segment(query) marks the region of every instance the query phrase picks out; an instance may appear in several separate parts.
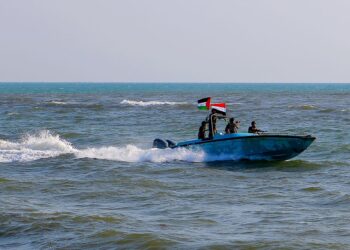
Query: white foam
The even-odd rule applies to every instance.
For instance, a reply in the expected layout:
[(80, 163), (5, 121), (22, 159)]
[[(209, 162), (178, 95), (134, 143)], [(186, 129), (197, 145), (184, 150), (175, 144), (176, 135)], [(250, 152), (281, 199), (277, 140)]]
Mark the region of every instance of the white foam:
[(119, 103), (121, 104), (135, 106), (147, 106), (164, 105), (182, 105), (189, 104), (186, 102), (177, 102), (159, 101), (140, 101), (128, 100), (124, 100)]
[(90, 148), (78, 151), (74, 154), (79, 158), (91, 158), (111, 160), (127, 162), (154, 162), (158, 163), (165, 162), (177, 161), (198, 162), (202, 162), (205, 158), (205, 154), (202, 152), (195, 152), (184, 148), (172, 149), (142, 149), (137, 147), (133, 145), (128, 145), (124, 147), (112, 147)]
[(133, 145), (129, 145), (120, 147), (112, 146), (98, 147), (94, 147), (80, 150), (75, 148), (67, 141), (63, 139), (58, 135), (55, 135), (46, 130), (32, 135), (27, 135), (17, 142), (14, 142), (6, 140), (0, 140), (0, 162), (23, 162), (36, 160), (44, 158), (56, 157), (63, 154), (73, 154), (78, 158), (89, 158), (102, 159), (126, 162), (166, 162), (177, 161), (200, 162), (205, 160), (205, 154), (202, 152), (195, 152), (184, 148), (180, 149), (143, 149)]
[(53, 100), (48, 102), (50, 104), (61, 105), (65, 105), (69, 103), (61, 101), (56, 101)]
[(17, 112), (10, 112), (6, 114), (9, 116), (15, 116), (20, 114)]
[(70, 143), (60, 138), (59, 135), (53, 135), (48, 131), (45, 130), (33, 135), (27, 135), (22, 138), (19, 142), (13, 142), (5, 140), (0, 140), (0, 162), (14, 162), (18, 161), (21, 162), (37, 160), (37, 159), (55, 157), (62, 154), (72, 153), (76, 151), (71, 145)]

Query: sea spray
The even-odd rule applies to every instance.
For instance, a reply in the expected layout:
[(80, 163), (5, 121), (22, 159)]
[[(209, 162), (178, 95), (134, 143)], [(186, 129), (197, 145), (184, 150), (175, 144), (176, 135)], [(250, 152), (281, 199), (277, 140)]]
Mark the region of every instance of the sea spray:
[(63, 139), (57, 134), (53, 134), (49, 131), (48, 130), (44, 130), (34, 135), (27, 134), (22, 140), (21, 144), (26, 147), (35, 150), (47, 150), (63, 152), (73, 152), (74, 148), (72, 147), (71, 143)]
[(28, 134), (23, 137), (19, 142), (13, 142), (5, 140), (0, 140), (0, 162), (20, 162), (31, 161), (43, 158), (55, 157), (63, 154), (72, 153), (76, 151), (71, 144), (63, 139), (58, 135), (54, 135), (47, 130), (43, 130), (38, 133), (34, 134)]
[(79, 158), (91, 158), (111, 160), (127, 162), (158, 162), (156, 163), (165, 162), (178, 161), (197, 162), (201, 162), (205, 160), (205, 155), (202, 151), (197, 152), (189, 150), (184, 148), (170, 149), (142, 149), (137, 147), (133, 145), (129, 145), (122, 147), (116, 147), (108, 146), (110, 147), (90, 148), (78, 151), (74, 154)]

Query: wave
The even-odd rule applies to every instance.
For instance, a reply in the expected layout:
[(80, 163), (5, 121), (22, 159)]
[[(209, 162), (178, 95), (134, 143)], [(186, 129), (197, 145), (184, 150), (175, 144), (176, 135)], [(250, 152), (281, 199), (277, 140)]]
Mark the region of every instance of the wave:
[(337, 112), (337, 110), (332, 108), (326, 108), (322, 109), (318, 112), (325, 113), (330, 113)]
[(225, 104), (229, 105), (243, 105), (243, 103), (239, 102), (230, 102)]
[(301, 105), (292, 105), (287, 107), (289, 108), (303, 110), (313, 110), (317, 109), (317, 107), (313, 105), (305, 104)]
[(9, 116), (18, 116), (21, 114), (17, 112), (7, 112), (6, 114)]
[(120, 104), (135, 106), (147, 106), (164, 105), (185, 105), (189, 103), (185, 102), (178, 102), (160, 101), (142, 101), (126, 100), (126, 99), (120, 102)]
[(5, 140), (0, 140), (0, 162), (23, 162), (36, 160), (44, 158), (56, 157), (62, 154), (73, 153), (75, 150), (70, 143), (59, 137), (59, 135), (52, 135), (49, 131), (45, 130), (33, 135), (26, 135), (18, 142), (13, 142)]
[(312, 105), (306, 104), (302, 104), (304, 105), (291, 105), (287, 107), (291, 109), (306, 110), (317, 110), (322, 113), (327, 113), (340, 112), (346, 112), (349, 110), (345, 109), (333, 108), (319, 107)]
[(50, 106), (50, 104), (53, 105), (66, 105), (69, 103), (62, 101), (58, 101), (52, 100), (47, 102)]
[(329, 200), (328, 200), (322, 205), (329, 205), (333, 206), (338, 205), (336, 206), (346, 205), (346, 206), (350, 205), (350, 195), (348, 194), (340, 194), (342, 195), (337, 195), (337, 197), (333, 199)]
[(100, 110), (104, 108), (104, 105), (103, 105), (99, 103), (86, 103), (76, 102), (72, 102), (61, 100), (52, 100), (45, 102), (41, 103), (42, 106), (47, 107), (55, 107), (74, 108), (83, 108), (95, 110)]

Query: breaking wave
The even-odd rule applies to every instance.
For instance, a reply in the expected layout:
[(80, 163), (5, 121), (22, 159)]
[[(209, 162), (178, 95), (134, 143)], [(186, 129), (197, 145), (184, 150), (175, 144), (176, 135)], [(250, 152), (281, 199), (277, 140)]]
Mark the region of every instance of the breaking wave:
[(159, 101), (140, 101), (128, 100), (124, 100), (119, 103), (121, 104), (135, 106), (147, 106), (164, 105), (185, 105), (189, 103), (185, 102), (177, 102)]
[(0, 162), (23, 162), (37, 160), (37, 159), (54, 157), (58, 156), (62, 154), (73, 153), (75, 150), (70, 143), (64, 140), (58, 135), (54, 135), (49, 132), (45, 130), (33, 135), (26, 135), (18, 142), (13, 142), (5, 140), (0, 140)]

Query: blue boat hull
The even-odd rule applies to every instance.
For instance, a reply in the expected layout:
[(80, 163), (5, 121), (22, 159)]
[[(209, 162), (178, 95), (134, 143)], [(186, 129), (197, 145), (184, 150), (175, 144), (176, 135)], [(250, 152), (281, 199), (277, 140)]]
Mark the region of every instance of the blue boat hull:
[(193, 150), (198, 150), (203, 151), (208, 155), (215, 156), (217, 159), (230, 160), (286, 160), (294, 157), (298, 155), (310, 146), (310, 145), (315, 139), (315, 137), (309, 136), (272, 135), (260, 135), (245, 133), (239, 133), (241, 134), (221, 135), (217, 135), (211, 140), (195, 140), (178, 143), (175, 147), (184, 147)]

